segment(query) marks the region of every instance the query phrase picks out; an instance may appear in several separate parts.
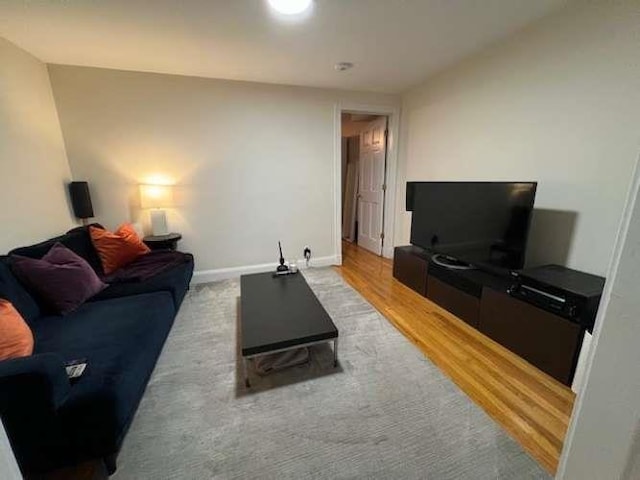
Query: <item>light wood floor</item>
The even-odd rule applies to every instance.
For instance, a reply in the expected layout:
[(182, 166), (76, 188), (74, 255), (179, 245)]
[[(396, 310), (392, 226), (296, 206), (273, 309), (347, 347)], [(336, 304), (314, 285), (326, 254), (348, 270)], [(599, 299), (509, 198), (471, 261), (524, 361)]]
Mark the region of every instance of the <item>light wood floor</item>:
[(575, 397), (571, 390), (474, 329), (459, 319), (394, 279), (392, 275), (392, 261), (377, 256), (350, 243), (343, 242), (343, 265), (335, 268), (349, 284), (357, 290), (449, 377), (478, 405), (497, 422), (530, 454), (551, 474), (555, 474)]

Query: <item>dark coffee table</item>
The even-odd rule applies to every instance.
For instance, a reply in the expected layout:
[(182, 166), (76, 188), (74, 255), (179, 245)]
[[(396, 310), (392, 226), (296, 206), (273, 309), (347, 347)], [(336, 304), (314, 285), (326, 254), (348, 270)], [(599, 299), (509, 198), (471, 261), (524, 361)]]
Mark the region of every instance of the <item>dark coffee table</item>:
[(337, 366), (338, 331), (333, 322), (308, 285), (301, 273), (276, 277), (271, 273), (241, 275), (241, 340), (245, 385), (250, 388), (247, 362), (249, 358), (331, 341), (334, 343), (334, 367)]

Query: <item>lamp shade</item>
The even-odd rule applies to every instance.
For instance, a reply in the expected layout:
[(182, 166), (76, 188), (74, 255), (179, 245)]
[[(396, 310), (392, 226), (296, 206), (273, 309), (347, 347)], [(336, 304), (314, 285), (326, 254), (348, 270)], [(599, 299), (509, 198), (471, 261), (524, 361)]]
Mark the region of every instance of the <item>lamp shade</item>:
[(140, 190), (141, 208), (161, 208), (173, 206), (173, 187), (169, 185), (140, 185)]

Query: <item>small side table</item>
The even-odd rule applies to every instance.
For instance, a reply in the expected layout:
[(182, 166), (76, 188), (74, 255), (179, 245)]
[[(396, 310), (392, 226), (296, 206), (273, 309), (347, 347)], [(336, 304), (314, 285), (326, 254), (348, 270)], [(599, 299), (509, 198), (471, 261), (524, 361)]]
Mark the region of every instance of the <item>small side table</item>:
[(177, 233), (170, 233), (166, 235), (151, 235), (143, 237), (143, 242), (152, 250), (158, 250), (165, 249), (176, 250), (178, 241), (182, 238), (181, 234)]

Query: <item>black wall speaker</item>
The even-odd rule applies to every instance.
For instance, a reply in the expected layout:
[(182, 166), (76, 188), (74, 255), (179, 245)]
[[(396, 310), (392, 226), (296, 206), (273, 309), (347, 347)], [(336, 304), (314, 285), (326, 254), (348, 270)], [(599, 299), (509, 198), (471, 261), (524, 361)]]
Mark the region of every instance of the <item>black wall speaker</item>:
[(73, 210), (76, 217), (83, 219), (89, 218), (94, 216), (92, 204), (89, 190), (88, 183), (83, 181), (73, 181), (75, 182), (70, 182), (68, 186)]
[(406, 187), (406, 211), (413, 211), (414, 201), (415, 186), (415, 182), (407, 182)]

